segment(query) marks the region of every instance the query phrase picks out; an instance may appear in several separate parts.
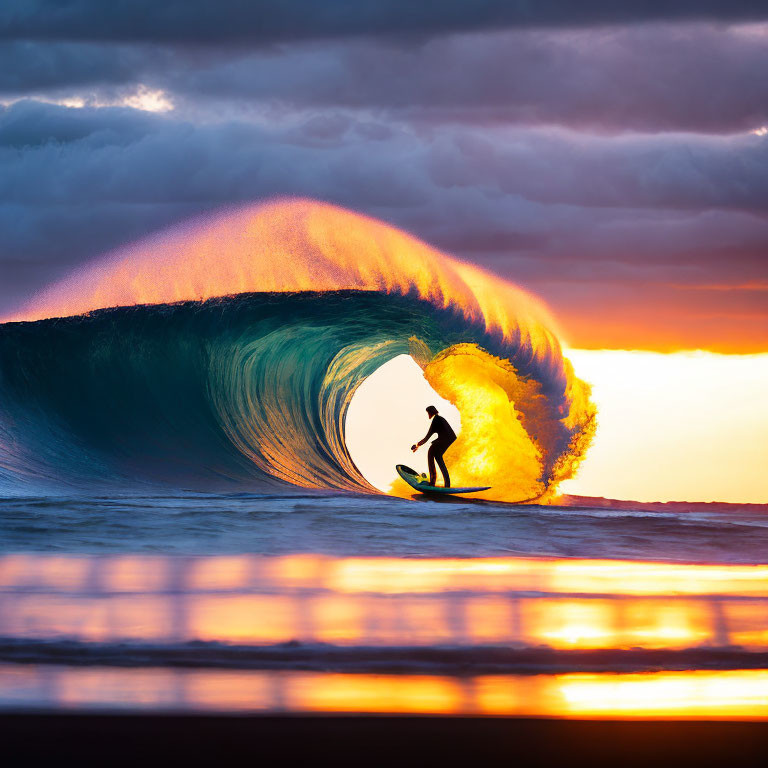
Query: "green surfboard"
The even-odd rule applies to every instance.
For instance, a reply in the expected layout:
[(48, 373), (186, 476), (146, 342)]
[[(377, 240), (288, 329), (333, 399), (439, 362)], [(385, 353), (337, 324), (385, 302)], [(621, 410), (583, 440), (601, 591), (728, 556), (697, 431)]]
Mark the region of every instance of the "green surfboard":
[(490, 489), (490, 486), (474, 487), (442, 487), (430, 485), (427, 478), (406, 465), (398, 464), (396, 469), (400, 477), (416, 490), (426, 494), (434, 494), (447, 495), (471, 493)]

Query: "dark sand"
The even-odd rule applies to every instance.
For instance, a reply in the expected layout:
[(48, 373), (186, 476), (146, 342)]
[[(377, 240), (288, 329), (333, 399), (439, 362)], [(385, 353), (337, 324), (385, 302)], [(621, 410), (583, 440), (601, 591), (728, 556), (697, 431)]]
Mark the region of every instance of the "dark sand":
[(55, 765), (197, 765), (326, 765), (387, 766), (465, 764), (469, 766), (501, 765), (572, 766), (616, 765), (623, 766), (764, 766), (768, 757), (768, 722), (597, 721), (458, 717), (303, 716), (209, 716), (78, 714), (19, 714), (0, 717), (3, 764), (10, 767), (45, 761)]

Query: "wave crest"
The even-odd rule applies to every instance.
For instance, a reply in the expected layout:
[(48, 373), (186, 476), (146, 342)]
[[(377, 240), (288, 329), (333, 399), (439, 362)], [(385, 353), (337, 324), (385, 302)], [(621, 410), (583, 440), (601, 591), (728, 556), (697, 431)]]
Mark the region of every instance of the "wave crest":
[(571, 472), (588, 444), (595, 419), (587, 385), (574, 376), (543, 306), (519, 288), (443, 254), (385, 224), (326, 204), (294, 200), (244, 208), (193, 222), (109, 256), (40, 294), (12, 319), (46, 322), (0, 326), (0, 369), (3, 403), (0, 419), (0, 460), (7, 476), (94, 481), (94, 477), (213, 481), (373, 491), (352, 462), (344, 442), (343, 421), (356, 387), (388, 359), (415, 350), (429, 382), (462, 412), (462, 432), (451, 463), (461, 484), (493, 484), (489, 497), (513, 501), (540, 496)]

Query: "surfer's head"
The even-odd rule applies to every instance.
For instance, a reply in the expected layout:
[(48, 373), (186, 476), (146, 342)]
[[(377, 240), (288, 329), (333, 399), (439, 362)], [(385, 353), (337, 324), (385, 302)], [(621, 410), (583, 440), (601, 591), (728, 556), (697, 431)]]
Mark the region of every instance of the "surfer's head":
[(438, 409), (434, 406), (431, 405), (426, 408), (426, 411), (429, 416), (429, 418), (431, 418), (438, 414)]

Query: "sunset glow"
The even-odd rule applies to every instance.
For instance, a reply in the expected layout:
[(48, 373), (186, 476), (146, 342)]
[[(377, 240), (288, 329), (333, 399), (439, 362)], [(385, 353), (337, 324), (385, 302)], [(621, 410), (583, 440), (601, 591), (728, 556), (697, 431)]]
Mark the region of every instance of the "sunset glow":
[(201, 300), (255, 291), (291, 292), (352, 289), (406, 294), (413, 292), (441, 307), (455, 307), (468, 318), (483, 320), (487, 327), (508, 337), (519, 332), (544, 348), (554, 343), (555, 322), (545, 304), (508, 281), (442, 253), (406, 233), (377, 220), (323, 202), (308, 200), (286, 200), (247, 206), (195, 220), (112, 253), (45, 290), (5, 321), (33, 320), (82, 314), (109, 307)]
[(737, 764), (760, 752), (768, 714), (768, 77), (768, 4), (763, 0), (413, 3), (401, 0), (154, 1), (5, 0), (0, 10), (0, 735), (11, 763), (109, 764), (173, 752), (176, 762), (280, 756), (283, 763), (311, 764), (328, 745), (335, 761), (431, 764), (644, 765)]
[[(563, 358), (554, 320), (544, 304), (513, 284), (445, 254), (380, 221), (314, 200), (284, 200), (224, 212), (196, 221), (115, 252), (44, 291), (9, 320), (31, 320), (86, 314), (99, 309), (215, 299), (248, 292), (289, 294), (351, 290), (423, 300), (420, 312), (446, 311), (440, 317), (430, 316), (447, 339), (431, 350), (420, 336), (425, 320), (413, 321), (399, 338), (388, 340), (373, 330), (371, 341), (338, 347), (324, 382), (333, 394), (307, 404), (285, 418), (287, 381), (281, 382), (274, 406), (264, 407), (251, 387), (261, 380), (257, 369), (275, 339), (252, 342), (235, 354), (225, 345), (221, 361), (211, 361), (208, 385), (215, 411), (228, 441), (263, 473), (300, 487), (369, 490), (352, 465), (341, 432), (345, 403), (335, 404), (363, 365), (385, 354), (388, 344), (417, 349), (427, 382), (461, 412), (462, 432), (452, 451), (458, 458), (454, 482), (467, 486), (491, 486), (481, 497), (512, 502), (535, 499), (553, 491), (561, 480), (571, 477), (594, 432), (594, 410), (587, 387)], [(306, 412), (319, 408), (324, 433), (306, 438)], [(331, 467), (317, 442), (330, 444), (335, 463)], [(356, 322), (341, 311), (335, 321), (343, 328)], [(475, 338), (487, 339), (496, 354), (471, 341)], [(296, 329), (291, 332), (319, 338), (316, 329)], [(458, 337), (457, 314), (466, 323)], [(273, 383), (275, 374), (269, 369), (266, 381)], [(404, 438), (407, 446), (419, 438)]]
[(677, 672), (662, 672), (644, 675), (620, 674), (560, 674), (556, 675), (452, 677), (420, 675), (346, 674), (236, 670), (205, 670), (98, 667), (89, 669), (33, 666), (13, 667), (0, 665), (0, 709), (55, 706), (70, 710), (120, 708), (141, 711), (347, 713), (470, 715), (580, 718), (768, 720), (768, 701), (764, 693), (768, 682), (768, 670)]
[(664, 354), (643, 352), (571, 350), (568, 354), (578, 374), (591, 383), (599, 414), (595, 440), (575, 478), (559, 486), (562, 493), (646, 501), (715, 501), (768, 504), (768, 354), (744, 355), (721, 355), (703, 352)]
[(183, 563), (161, 556), (98, 559), (15, 555), (0, 558), (0, 636), (105, 643), (130, 641), (178, 643), (203, 642), (265, 646), (294, 642), (352, 647), (427, 647), (438, 645), (470, 648), (477, 644), (511, 648), (548, 648), (560, 651), (612, 649), (676, 650), (738, 646), (751, 651), (768, 649), (768, 565), (723, 566), (601, 560), (530, 558), (409, 559), (405, 558), (334, 558), (316, 555), (269, 557), (237, 556), (199, 558)]
[[(316, 555), (191, 557), (68, 557), (21, 554), (0, 557), (0, 634), (19, 646), (33, 642), (41, 659), (51, 650), (55, 664), (0, 664), (0, 709), (51, 706), (73, 709), (112, 708), (183, 711), (419, 713), (555, 717), (768, 719), (768, 669), (696, 670), (687, 665), (710, 654), (735, 653), (737, 660), (768, 651), (768, 565), (735, 566), (545, 558), (336, 558)], [(128, 669), (98, 662), (119, 649), (134, 661)], [(89, 649), (90, 666), (66, 666), (67, 655)], [(276, 660), (299, 663), (303, 671), (267, 669)], [(678, 671), (649, 669), (647, 653), (654, 653), (652, 664), (683, 665)], [(402, 671), (401, 665), (415, 662), (434, 671)], [(247, 668), (206, 668), (209, 657), (229, 667), (245, 664)], [(616, 672), (616, 663), (647, 671)], [(135, 663), (141, 657), (163, 664), (151, 667)], [(172, 658), (183, 662), (179, 668), (165, 666)], [(519, 673), (533, 663), (537, 674)]]
[[(598, 409), (596, 437), (576, 475), (559, 486), (560, 493), (644, 501), (712, 501), (768, 503), (768, 417), (768, 354), (743, 356), (721, 355), (701, 352), (668, 354), (642, 352), (569, 350), (568, 354), (577, 374), (593, 386), (592, 394)], [(408, 447), (428, 423), (422, 413), (431, 398), (440, 404), (436, 394), (429, 395), (422, 371), (405, 356), (391, 361), (369, 378), (357, 393), (347, 418), (347, 442), (353, 458), (371, 483), (382, 490), (392, 487), (398, 494), (411, 495), (394, 472), (395, 463), (405, 463), (425, 471), (425, 448), (413, 459)], [(452, 471), (461, 477), (461, 464), (466, 456), (453, 448), (445, 455)], [(527, 457), (513, 449), (506, 462), (509, 473)], [(466, 484), (478, 484), (484, 475), (478, 472)], [(457, 423), (463, 412), (446, 411)], [(370, 438), (374, 433), (382, 436), (377, 441)]]

